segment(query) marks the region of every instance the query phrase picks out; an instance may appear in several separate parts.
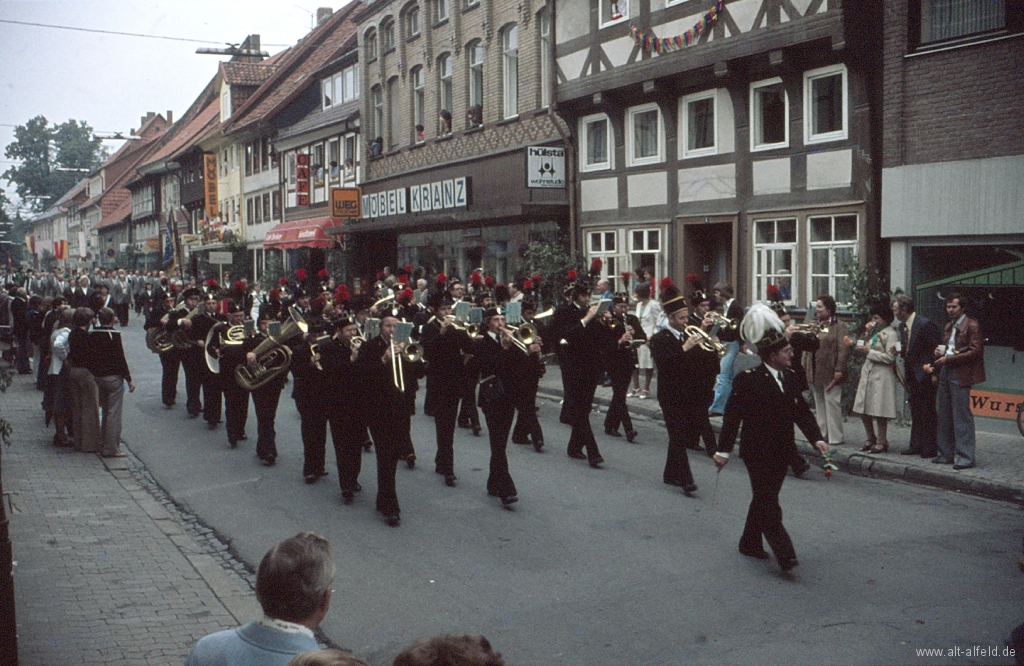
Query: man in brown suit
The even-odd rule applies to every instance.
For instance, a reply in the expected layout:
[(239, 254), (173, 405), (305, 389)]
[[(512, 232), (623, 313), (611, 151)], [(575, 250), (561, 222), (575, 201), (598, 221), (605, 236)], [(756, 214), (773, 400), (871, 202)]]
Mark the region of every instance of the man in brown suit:
[(932, 462), (939, 464), (953, 464), (955, 470), (975, 467), (975, 427), (970, 401), (970, 387), (986, 380), (983, 355), (983, 342), (978, 321), (967, 316), (961, 294), (953, 293), (946, 298), (946, 310), (950, 320), (946, 325), (942, 342), (935, 350), (936, 359), (932, 365), (933, 372), (938, 372), (938, 431), (937, 435), (938, 455)]

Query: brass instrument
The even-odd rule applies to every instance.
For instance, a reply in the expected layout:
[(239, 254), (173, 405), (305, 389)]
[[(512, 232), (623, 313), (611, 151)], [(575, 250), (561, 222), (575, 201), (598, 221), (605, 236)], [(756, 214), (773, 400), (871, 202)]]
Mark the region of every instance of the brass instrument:
[(410, 342), (404, 346), (401, 352), (403, 359), (408, 362), (413, 363), (421, 361), (423, 357), (423, 349), (418, 343)]
[(209, 370), (214, 374), (219, 374), (220, 370), (219, 357), (211, 354), (212, 344), (216, 338), (221, 346), (236, 346), (242, 344), (245, 338), (245, 330), (244, 326), (228, 326), (222, 323), (219, 323), (211, 328), (206, 337), (204, 348), (204, 356)]
[(698, 326), (691, 325), (684, 328), (684, 333), (688, 338), (696, 335), (701, 338), (699, 345), (704, 350), (715, 353), (721, 358), (725, 356), (727, 352), (727, 348), (724, 344), (717, 342), (706, 332)]
[(180, 320), (187, 320), (192, 321), (202, 310), (204, 306), (201, 303), (194, 308), (184, 317), (178, 320), (178, 326), (171, 335), (171, 339), (174, 348), (184, 351), (193, 348), (193, 341), (189, 338), (187, 329), (180, 327)]
[(719, 313), (713, 310), (708, 312), (706, 316), (712, 319), (719, 330), (735, 331), (739, 325), (739, 321), (726, 317)]
[[(146, 343), (148, 348), (154, 353), (162, 354), (168, 352), (176, 347), (171, 334), (163, 324), (155, 327), (148, 329), (146, 335)], [(181, 305), (168, 311), (167, 315), (185, 306)]]
[[(315, 356), (319, 353), (318, 349), (321, 343), (325, 342), (327, 340), (331, 339), (331, 336), (327, 335), (322, 335), (314, 340), (310, 345), (311, 356)], [(324, 369), (318, 359), (317, 361), (314, 361), (314, 366), (321, 371)]]
[(393, 338), (389, 341), (391, 353), (392, 377), (395, 385), (403, 394), (405, 390), (404, 381), (404, 374), (401, 367), (401, 362), (399, 356), (400, 352), (396, 351), (397, 349)]
[(538, 342), (538, 334), (536, 328), (532, 325), (528, 323), (524, 323), (517, 328), (507, 327), (502, 328), (509, 336), (514, 345), (522, 352), (529, 354), (529, 346)]
[(288, 370), (291, 364), (292, 352), (284, 343), (295, 336), (305, 334), (308, 330), (308, 326), (297, 309), (291, 308), (289, 320), (283, 324), (279, 336), (269, 336), (251, 351), (256, 357), (255, 364), (241, 364), (235, 368), (235, 378), (238, 385), (249, 391), (256, 390)]
[[(371, 309), (371, 313), (375, 311), (379, 312), (378, 307), (386, 303), (395, 301), (395, 296), (393, 293), (389, 293), (388, 295), (374, 302), (370, 309)], [(393, 312), (394, 308), (388, 311)]]
[(796, 330), (796, 332), (801, 333), (815, 335), (819, 333), (828, 333), (829, 329), (828, 326), (822, 326), (818, 320), (795, 325), (793, 326)]
[(555, 313), (555, 309), (552, 307), (545, 311), (535, 315), (533, 319), (541, 319), (546, 318), (551, 316)]

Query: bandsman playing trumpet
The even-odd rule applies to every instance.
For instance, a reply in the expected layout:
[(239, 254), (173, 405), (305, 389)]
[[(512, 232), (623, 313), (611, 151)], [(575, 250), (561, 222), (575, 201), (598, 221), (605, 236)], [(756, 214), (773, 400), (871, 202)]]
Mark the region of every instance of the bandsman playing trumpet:
[[(709, 315), (715, 324), (722, 325), (724, 319), (717, 315), (712, 308), (710, 296), (696, 284), (695, 289), (690, 295), (689, 299), (690, 305), (690, 314), (688, 318), (688, 325), (703, 329), (704, 321)], [(708, 457), (713, 456), (716, 448), (716, 438), (708, 414), (704, 413), (701, 434)], [(695, 440), (692, 444), (693, 450), (699, 450), (699, 443)]]
[(626, 400), (630, 382), (636, 362), (635, 342), (646, 341), (646, 336), (637, 318), (627, 313), (628, 307), (628, 300), (625, 294), (617, 294), (613, 300), (613, 309), (605, 313), (610, 323), (605, 328), (605, 338), (603, 344), (605, 364), (611, 380), (613, 393), (604, 424), (605, 434), (616, 437), (621, 436), (619, 429), (620, 423), (624, 428), (627, 441), (632, 442), (637, 438), (628, 410)]
[[(528, 353), (528, 359), (517, 368), (517, 380), (519, 385), (516, 391), (516, 406), (517, 416), (512, 433), (512, 443), (527, 445), (531, 443), (537, 452), (541, 452), (544, 445), (544, 434), (537, 416), (536, 399), (540, 378), (544, 376), (546, 370), (540, 353)], [(537, 305), (530, 299), (523, 299), (521, 308), (523, 321), (531, 326), (536, 333), (535, 341), (542, 352), (544, 343), (539, 320), (535, 319)]]
[[(709, 349), (705, 337), (696, 331), (687, 337), (689, 311), (686, 298), (673, 286), (665, 291), (662, 305), (669, 325), (651, 337), (649, 344), (658, 374), (658, 399), (669, 435), (668, 451), (663, 476), (663, 483), (680, 487), (688, 497), (698, 490), (689, 465), (686, 449), (697, 446), (713, 398), (715, 377), (719, 369), (719, 355)], [(710, 317), (705, 317), (700, 330), (710, 331), (715, 324)]]
[[(329, 423), (336, 459), (343, 503), (351, 504), (357, 491), (362, 490), (357, 480), (361, 469), (362, 448), (365, 438), (366, 424), (360, 404), (360, 386), (354, 365), (362, 341), (355, 341), (357, 329), (355, 321), (347, 316), (335, 320), (332, 338), (318, 342), (311, 358), (313, 364), (320, 363), (326, 380), (324, 385), (326, 392), (317, 398), (324, 404), (323, 412), (325, 416), (322, 427)], [(320, 437), (326, 439), (325, 429)]]

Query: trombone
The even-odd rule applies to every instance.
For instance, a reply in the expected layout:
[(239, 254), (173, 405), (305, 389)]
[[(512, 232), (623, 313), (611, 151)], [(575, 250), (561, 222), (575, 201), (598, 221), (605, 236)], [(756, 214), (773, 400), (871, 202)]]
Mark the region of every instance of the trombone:
[(400, 348), (396, 347), (393, 336), (389, 342), (390, 346), (391, 356), (392, 375), (395, 386), (403, 393), (405, 392), (404, 378), (404, 374), (402, 370), (400, 356)]
[(508, 334), (512, 342), (518, 349), (524, 353), (529, 354), (529, 346), (539, 342), (539, 338), (537, 330), (532, 324), (525, 322), (517, 328), (508, 327), (508, 326), (503, 327), (503, 331)]

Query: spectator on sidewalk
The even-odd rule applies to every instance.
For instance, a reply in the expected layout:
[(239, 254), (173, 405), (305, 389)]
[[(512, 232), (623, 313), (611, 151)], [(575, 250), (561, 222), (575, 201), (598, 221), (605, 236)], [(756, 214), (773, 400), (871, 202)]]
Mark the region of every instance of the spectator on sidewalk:
[(911, 414), (911, 430), (909, 446), (900, 455), (919, 455), (924, 458), (933, 458), (936, 454), (936, 394), (937, 388), (932, 376), (923, 368), (932, 361), (934, 349), (942, 336), (936, 324), (915, 312), (914, 299), (902, 293), (893, 299), (892, 307), (894, 315), (901, 323), (898, 329), (900, 340), (899, 351), (904, 360), (906, 390)]
[(50, 338), (50, 360), (44, 398), (44, 409), (47, 415), (46, 424), (53, 418), (56, 432), (53, 441), (54, 446), (63, 447), (72, 445), (72, 437), (69, 433), (73, 422), (69, 419), (70, 406), (69, 385), (70, 365), (65, 362), (69, 352), (68, 340), (73, 324), (74, 310), (62, 305), (55, 329)]
[[(898, 335), (891, 326), (893, 315), (890, 307), (877, 306), (871, 309), (871, 318), (866, 324), (864, 337), (856, 342), (855, 353), (865, 355), (852, 411), (861, 415), (867, 438), (861, 450), (875, 454), (888, 452), (887, 428), (889, 420), (896, 417), (895, 402), (896, 377), (893, 369)], [(875, 422), (878, 428), (877, 440), (875, 434)]]
[(75, 449), (82, 452), (97, 452), (101, 450), (98, 393), (98, 388), (93, 375), (89, 369), (89, 330), (94, 317), (94, 312), (85, 306), (74, 309), (71, 329), (68, 340), (69, 350), (66, 362), (71, 365), (67, 385), (69, 402), (71, 406), (72, 425)]
[(134, 392), (136, 387), (132, 379), (125, 357), (120, 333), (112, 330), (116, 314), (111, 308), (105, 307), (99, 310), (98, 316), (99, 326), (89, 333), (88, 340), (89, 346), (88, 365), (98, 388), (99, 404), (102, 411), (101, 432), (101, 455), (106, 458), (121, 457), (126, 456), (119, 448), (122, 424), (123, 388), (126, 381), (130, 392)]
[(953, 464), (956, 470), (975, 467), (975, 425), (970, 403), (970, 391), (972, 386), (986, 381), (984, 362), (984, 346), (978, 321), (967, 316), (962, 296), (956, 292), (946, 297), (946, 311), (950, 321), (946, 324), (941, 344), (935, 348), (935, 360), (932, 365), (933, 372), (938, 374), (937, 435), (938, 455), (932, 461), (939, 464)]
[(468, 635), (454, 636), (448, 635), (421, 639), (401, 652), (394, 660), (394, 666), (505, 666), (500, 653), (495, 652), (487, 639), (481, 635)]
[(815, 413), (818, 426), (831, 446), (841, 445), (844, 440), (842, 405), (842, 388), (848, 370), (851, 348), (844, 340), (848, 335), (848, 327), (835, 316), (837, 306), (834, 297), (826, 294), (818, 297), (815, 307), (815, 319), (819, 327), (818, 338), (820, 345), (816, 352), (805, 354), (804, 363), (807, 373), (807, 379), (814, 397)]
[(17, 286), (13, 291), (13, 297), (10, 301), (10, 309), (12, 325), (12, 331), (16, 345), (16, 366), (18, 374), (31, 374), (31, 367), (32, 345), (30, 337), (29, 306), (26, 289)]
[[(635, 314), (648, 341), (655, 334), (657, 321), (663, 312), (660, 303), (652, 297), (652, 285), (645, 283), (641, 283), (634, 289), (638, 301)], [(644, 400), (649, 396), (650, 388), (654, 373), (654, 365), (649, 346), (645, 344), (637, 349), (637, 369), (633, 377), (633, 389), (628, 397), (637, 397)], [(642, 371), (644, 375), (644, 387), (640, 389), (639, 376)]]
[(286, 666), (294, 655), (319, 649), (313, 632), (325, 616), (329, 607), (334, 576), (334, 568), (329, 542), (323, 537), (310, 532), (303, 532), (276, 545), (264, 556), (257, 571), (256, 596), (265, 613), (263, 618), (234, 629), (217, 632), (200, 639), (185, 661), (185, 666)]
[(287, 666), (368, 666), (367, 662), (347, 652), (337, 649), (325, 649), (302, 653), (295, 656), (288, 662)]

